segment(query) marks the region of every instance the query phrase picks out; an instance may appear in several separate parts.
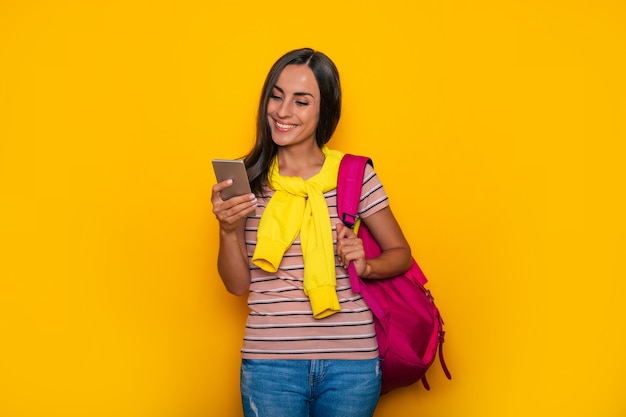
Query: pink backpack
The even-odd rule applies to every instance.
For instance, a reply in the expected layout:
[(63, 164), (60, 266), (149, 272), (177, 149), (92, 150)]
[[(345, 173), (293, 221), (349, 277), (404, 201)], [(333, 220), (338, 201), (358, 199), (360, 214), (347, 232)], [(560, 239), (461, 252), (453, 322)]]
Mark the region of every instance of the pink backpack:
[[(430, 292), (424, 286), (427, 280), (414, 259), (411, 267), (405, 274), (387, 279), (360, 279), (352, 262), (348, 267), (353, 292), (361, 294), (373, 312), (382, 368), (382, 384), (381, 395), (397, 388), (410, 385), (421, 380), (426, 390), (430, 389), (425, 374), (438, 353), (442, 368), (447, 378), (451, 380), (451, 375), (445, 364), (442, 350), (444, 339), (443, 321)], [(340, 164), (337, 191), (337, 207), (339, 216), (343, 223), (352, 229), (360, 218), (357, 213), (362, 188), (365, 165), (372, 162), (368, 157), (346, 154)], [(357, 236), (362, 239), (367, 259), (378, 256), (381, 251), (374, 238), (364, 224), (359, 224)]]

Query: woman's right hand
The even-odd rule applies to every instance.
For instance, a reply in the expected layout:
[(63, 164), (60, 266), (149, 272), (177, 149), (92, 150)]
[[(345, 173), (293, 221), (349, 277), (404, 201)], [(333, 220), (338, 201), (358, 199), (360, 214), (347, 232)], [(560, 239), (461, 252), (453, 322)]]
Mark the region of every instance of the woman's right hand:
[(227, 200), (221, 199), (221, 191), (232, 185), (233, 181), (229, 179), (213, 185), (211, 201), (213, 206), (213, 212), (220, 224), (223, 231), (228, 232), (232, 232), (236, 231), (238, 223), (247, 216), (254, 211), (258, 204), (257, 197), (253, 194), (247, 194), (240, 196), (233, 197)]

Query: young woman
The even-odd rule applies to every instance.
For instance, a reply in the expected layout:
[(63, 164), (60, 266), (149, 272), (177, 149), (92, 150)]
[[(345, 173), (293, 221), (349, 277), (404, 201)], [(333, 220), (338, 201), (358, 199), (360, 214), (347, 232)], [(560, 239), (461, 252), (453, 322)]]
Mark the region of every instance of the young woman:
[(372, 168), (367, 166), (358, 213), (383, 249), (382, 254), (374, 259), (365, 259), (362, 243), (349, 228), (343, 226), (337, 215), (336, 194), (337, 173), (342, 153), (326, 147), (340, 119), (341, 91), (338, 72), (332, 61), (322, 53), (307, 48), (288, 52), (273, 65), (264, 83), (258, 112), (256, 143), (245, 160), (253, 194), (222, 200), (219, 193), (231, 185), (229, 180), (216, 184), (212, 192), (213, 211), (220, 223), (220, 239), (218, 269), (226, 289), (236, 295), (248, 294), (249, 312), (242, 349), (241, 390), (244, 415), (277, 417), (320, 416), (363, 417), (372, 415), (378, 401), (381, 376), (372, 314), (361, 296), (352, 292), (346, 266), (353, 261), (360, 276), (371, 279), (387, 278), (406, 271), (412, 265), (410, 248), (390, 208), (385, 191)]

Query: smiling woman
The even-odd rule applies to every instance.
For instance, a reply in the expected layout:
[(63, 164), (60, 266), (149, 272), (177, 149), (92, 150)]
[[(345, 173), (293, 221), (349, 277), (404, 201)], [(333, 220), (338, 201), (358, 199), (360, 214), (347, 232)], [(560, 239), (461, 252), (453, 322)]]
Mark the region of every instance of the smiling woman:
[(353, 262), (360, 276), (367, 278), (384, 278), (406, 270), (410, 265), (410, 249), (390, 209), (386, 193), (372, 168), (368, 166), (361, 190), (359, 215), (381, 243), (382, 252), (379, 257), (366, 260), (363, 245), (350, 228), (343, 226), (337, 215), (336, 190), (339, 164), (344, 154), (326, 146), (339, 120), (341, 97), (338, 73), (332, 61), (324, 54), (308, 49), (299, 49), (286, 54), (272, 67), (266, 80), (258, 113), (257, 143), (245, 160), (254, 194), (223, 200), (220, 194), (231, 185), (222, 181), (213, 187), (213, 210), (220, 224), (220, 240), (218, 269), (226, 289), (241, 296), (249, 291), (248, 304), (250, 309), (241, 352), (241, 395), (245, 415), (300, 416), (326, 416), (363, 417), (372, 416), (377, 405), (381, 386), (381, 374), (372, 313), (362, 296), (352, 292), (346, 266)]

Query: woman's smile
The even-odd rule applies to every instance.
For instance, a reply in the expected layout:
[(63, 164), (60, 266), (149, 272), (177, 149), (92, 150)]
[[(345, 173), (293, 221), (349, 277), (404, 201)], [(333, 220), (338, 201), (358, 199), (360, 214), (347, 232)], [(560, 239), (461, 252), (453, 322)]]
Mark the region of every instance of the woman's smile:
[(276, 129), (283, 132), (287, 132), (292, 130), (298, 127), (298, 125), (285, 123), (282, 123), (275, 119), (273, 119)]

